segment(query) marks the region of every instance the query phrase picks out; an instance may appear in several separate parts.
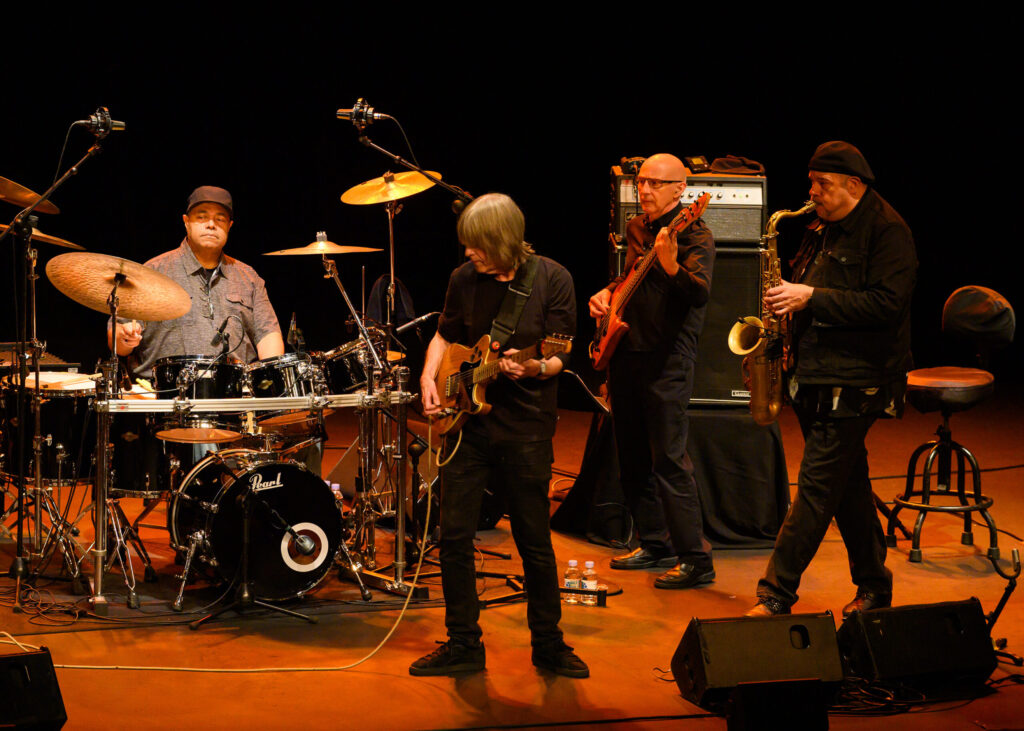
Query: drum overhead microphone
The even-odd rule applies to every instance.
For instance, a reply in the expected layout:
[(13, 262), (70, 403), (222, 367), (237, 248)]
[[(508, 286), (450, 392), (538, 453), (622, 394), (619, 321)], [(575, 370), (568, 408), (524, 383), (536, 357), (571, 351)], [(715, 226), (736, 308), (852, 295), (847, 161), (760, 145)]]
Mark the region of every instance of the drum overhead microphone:
[(112, 120), (107, 107), (99, 107), (95, 113), (85, 120), (74, 121), (73, 126), (84, 126), (92, 133), (99, 138), (103, 138), (113, 131), (124, 131), (125, 125), (124, 121)]
[(373, 122), (385, 119), (391, 119), (390, 115), (376, 112), (363, 98), (359, 98), (351, 109), (338, 109), (336, 113), (337, 118), (352, 121), (355, 126), (361, 130)]

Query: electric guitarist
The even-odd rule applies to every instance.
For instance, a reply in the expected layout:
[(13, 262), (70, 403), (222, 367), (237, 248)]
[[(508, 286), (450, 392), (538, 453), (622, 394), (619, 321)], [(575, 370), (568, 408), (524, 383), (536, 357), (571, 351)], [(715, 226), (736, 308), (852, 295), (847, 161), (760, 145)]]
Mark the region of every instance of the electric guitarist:
[(610, 357), (608, 382), (623, 491), (636, 528), (640, 548), (611, 560), (612, 569), (669, 568), (653, 582), (656, 588), (683, 589), (710, 583), (715, 577), (709, 543), (704, 540), (701, 510), (692, 465), (686, 451), (688, 427), (686, 411), (692, 391), (698, 339), (710, 293), (714, 248), (711, 232), (700, 219), (678, 233), (668, 228), (684, 208), (680, 200), (686, 187), (687, 169), (675, 155), (657, 154), (643, 162), (636, 179), (638, 198), (644, 214), (631, 220), (627, 229), (628, 249), (624, 276), (593, 296), (589, 304), (590, 314), (600, 321), (608, 313), (614, 291), (630, 273), (635, 262), (653, 248), (655, 260), (630, 297), (624, 311), (616, 314), (630, 326)]
[[(557, 417), (557, 375), (568, 360), (566, 352), (545, 356), (543, 350), (528, 358), (498, 357), (499, 374), (487, 388), (486, 399), (491, 408), (469, 416), (457, 434), (446, 437), (444, 454), (450, 460), (442, 466), (440, 560), (446, 611), (447, 642), (411, 664), (410, 673), (417, 676), (477, 671), (485, 669), (474, 558), (474, 542), (483, 494), (492, 477), (505, 497), (513, 534), (529, 590), (526, 617), (530, 632), (533, 665), (554, 673), (580, 679), (590, 674), (586, 665), (565, 642), (559, 625), (561, 610), (558, 573), (550, 537), (548, 488), (551, 476), (552, 443)], [(447, 352), (452, 344), (469, 347), (488, 341), (495, 355), (511, 356), (556, 334), (575, 334), (575, 296), (570, 272), (552, 260), (536, 254), (524, 240), (525, 220), (520, 210), (508, 195), (490, 194), (475, 199), (460, 215), (456, 232), (469, 260), (452, 272), (437, 332), (428, 347), (420, 386), (424, 413), (429, 416), (441, 415), (444, 402), (435, 382)]]

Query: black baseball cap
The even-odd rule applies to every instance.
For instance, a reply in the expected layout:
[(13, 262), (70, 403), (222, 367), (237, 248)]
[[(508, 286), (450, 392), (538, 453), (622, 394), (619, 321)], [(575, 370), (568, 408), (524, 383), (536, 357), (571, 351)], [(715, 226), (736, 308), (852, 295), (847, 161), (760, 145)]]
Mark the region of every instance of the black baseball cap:
[(233, 220), (233, 203), (231, 195), (226, 189), (214, 186), (200, 186), (193, 191), (188, 200), (186, 213), (190, 212), (193, 208), (201, 203), (208, 202), (213, 202), (221, 205), (226, 208)]

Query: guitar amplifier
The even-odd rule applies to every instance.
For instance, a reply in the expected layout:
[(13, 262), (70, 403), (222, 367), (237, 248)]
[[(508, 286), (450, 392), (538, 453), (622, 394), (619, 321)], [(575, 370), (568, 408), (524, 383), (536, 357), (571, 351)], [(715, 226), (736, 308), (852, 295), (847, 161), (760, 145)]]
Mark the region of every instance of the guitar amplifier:
[[(756, 247), (767, 221), (766, 177), (704, 173), (689, 175), (682, 199), (684, 204), (691, 203), (705, 192), (711, 193), (711, 201), (702, 218), (712, 231), (717, 246), (723, 245)], [(625, 257), (625, 234), (628, 223), (635, 216), (641, 214), (633, 175), (625, 171), (619, 166), (611, 166), (612, 193), (610, 267), (614, 277), (621, 273)]]

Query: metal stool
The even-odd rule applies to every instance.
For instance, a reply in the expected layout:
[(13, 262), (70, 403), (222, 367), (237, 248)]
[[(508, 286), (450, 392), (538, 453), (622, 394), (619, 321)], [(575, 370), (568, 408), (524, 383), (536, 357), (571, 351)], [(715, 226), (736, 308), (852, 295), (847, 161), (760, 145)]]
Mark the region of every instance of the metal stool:
[[(981, 476), (977, 461), (969, 450), (952, 439), (949, 420), (952, 413), (969, 409), (988, 398), (994, 390), (994, 377), (986, 371), (972, 368), (940, 367), (910, 371), (908, 375), (907, 401), (923, 413), (941, 411), (943, 421), (936, 432), (938, 438), (917, 447), (909, 460), (905, 492), (896, 499), (888, 521), (886, 540), (889, 547), (896, 546), (896, 518), (900, 510), (907, 508), (919, 511), (913, 533), (909, 561), (921, 562), (920, 536), (928, 512), (963, 514), (964, 526), (960, 542), (964, 545), (973, 545), (972, 518), (978, 512), (988, 525), (990, 536), (989, 558), (999, 559), (997, 527), (988, 510), (994, 501), (981, 493)], [(926, 453), (920, 488), (915, 490), (916, 473), (919, 458)], [(955, 497), (958, 504), (933, 504), (933, 498)], [(966, 483), (966, 469), (969, 465), (972, 479), (972, 489), (968, 497)], [(953, 491), (953, 455), (956, 454), (956, 487)], [(931, 481), (933, 469), (936, 473), (936, 484), (933, 489)]]

